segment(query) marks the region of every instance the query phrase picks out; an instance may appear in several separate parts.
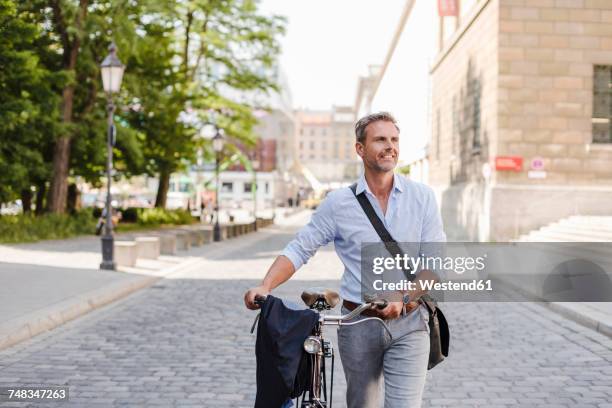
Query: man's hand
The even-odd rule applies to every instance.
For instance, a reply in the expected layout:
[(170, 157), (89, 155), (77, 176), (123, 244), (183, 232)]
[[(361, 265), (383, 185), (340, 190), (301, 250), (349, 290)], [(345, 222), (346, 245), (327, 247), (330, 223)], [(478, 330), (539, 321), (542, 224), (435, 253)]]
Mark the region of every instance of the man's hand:
[(403, 306), (403, 302), (389, 302), (387, 306), (383, 309), (379, 311), (380, 315), (380, 317), (386, 320), (398, 318), (401, 315)]
[(264, 286), (260, 286), (249, 289), (244, 296), (244, 301), (247, 308), (251, 310), (255, 310), (259, 309), (259, 305), (255, 305), (255, 298), (259, 296), (265, 297), (271, 292), (268, 288)]
[[(402, 313), (402, 309), (404, 306), (403, 302), (389, 302), (389, 304), (383, 309), (379, 311), (381, 318), (386, 319), (391, 319), (398, 318)], [(419, 306), (418, 302), (412, 301), (408, 303), (406, 308), (407, 314), (411, 312)]]

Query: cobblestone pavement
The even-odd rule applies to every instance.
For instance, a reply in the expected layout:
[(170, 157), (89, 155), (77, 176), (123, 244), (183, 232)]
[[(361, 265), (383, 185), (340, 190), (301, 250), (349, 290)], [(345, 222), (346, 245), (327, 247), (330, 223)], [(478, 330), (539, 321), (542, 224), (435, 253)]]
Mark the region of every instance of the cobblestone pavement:
[[(126, 299), (0, 353), (0, 384), (67, 384), (70, 388), (70, 402), (54, 405), (64, 407), (172, 407), (252, 407), (255, 390), (254, 336), (248, 333), (256, 313), (245, 310), (241, 300), (244, 291), (258, 282), (272, 258), (291, 237), (295, 226), (287, 225), (227, 242), (223, 245), (199, 250), (202, 262)], [(451, 303), (443, 306), (452, 330), (451, 357), (428, 373), (424, 407), (612, 407), (612, 340), (563, 318), (539, 305), (522, 303), (488, 304)], [(340, 266), (331, 247), (323, 248), (291, 281), (279, 288), (275, 295), (297, 300), (302, 289), (316, 285), (337, 288)], [(345, 385), (338, 357), (333, 407), (344, 407)], [(5, 403), (1, 406), (54, 406), (49, 404)], [(335, 345), (335, 328), (329, 333)]]

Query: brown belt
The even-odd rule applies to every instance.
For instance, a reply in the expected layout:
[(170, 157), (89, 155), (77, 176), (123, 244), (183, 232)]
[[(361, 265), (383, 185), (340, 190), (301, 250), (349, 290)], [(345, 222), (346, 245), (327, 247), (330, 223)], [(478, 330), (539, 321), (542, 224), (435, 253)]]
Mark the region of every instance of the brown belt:
[[(380, 314), (380, 309), (374, 308), (376, 309), (368, 309), (364, 310), (361, 314), (362, 315), (370, 317), (378, 317), (384, 319), (381, 313)], [(360, 304), (346, 300), (343, 300), (343, 306), (350, 311), (356, 309)], [(411, 302), (404, 306), (405, 310), (407, 314), (413, 311), (418, 306), (418, 302)]]

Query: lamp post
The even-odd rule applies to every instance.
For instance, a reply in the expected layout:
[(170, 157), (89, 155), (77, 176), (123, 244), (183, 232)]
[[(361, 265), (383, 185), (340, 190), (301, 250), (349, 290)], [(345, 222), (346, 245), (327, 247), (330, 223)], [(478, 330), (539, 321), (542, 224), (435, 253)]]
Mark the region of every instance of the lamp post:
[(255, 231), (257, 231), (257, 201), (258, 195), (257, 172), (260, 165), (259, 160), (254, 160), (252, 161), (253, 173), (253, 187), (254, 203), (253, 208), (254, 222), (253, 226)]
[(215, 169), (216, 185), (215, 208), (215, 222), (213, 230), (213, 240), (216, 242), (221, 241), (221, 234), (219, 222), (219, 175), (220, 155), (223, 149), (224, 143), (223, 133), (222, 129), (216, 128), (216, 133), (212, 140), (213, 148), (215, 152)]
[(100, 67), (104, 91), (107, 93), (108, 106), (107, 104), (108, 119), (107, 140), (107, 163), (106, 167), (107, 179), (107, 188), (106, 203), (105, 207), (106, 215), (104, 234), (101, 239), (102, 243), (102, 262), (99, 269), (112, 270), (116, 270), (116, 265), (114, 259), (114, 242), (112, 221), (111, 194), (111, 177), (113, 154), (112, 150), (115, 143), (115, 129), (113, 121), (113, 116), (115, 108), (112, 97), (115, 93), (119, 92), (125, 67), (118, 58), (116, 54), (117, 50), (116, 44), (112, 43), (109, 48), (109, 53), (103, 61)]

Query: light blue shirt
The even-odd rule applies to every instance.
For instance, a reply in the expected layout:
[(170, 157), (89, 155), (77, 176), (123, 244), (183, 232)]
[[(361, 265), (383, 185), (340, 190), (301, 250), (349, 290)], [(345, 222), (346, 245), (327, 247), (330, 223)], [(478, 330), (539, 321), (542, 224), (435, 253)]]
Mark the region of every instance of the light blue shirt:
[[(350, 188), (346, 187), (331, 191), (321, 203), (313, 215), (310, 222), (297, 233), (295, 237), (285, 248), (282, 254), (291, 260), (296, 270), (308, 261), (316, 252), (318, 248), (334, 241), (335, 249), (344, 266), (344, 272), (341, 280), (340, 295), (343, 299), (361, 304), (361, 244), (381, 241)], [(383, 213), (378, 201), (369, 188), (363, 174), (357, 182), (356, 194), (366, 191), (366, 195), (381, 220), (394, 239), (399, 242), (445, 242), (446, 238), (433, 190), (424, 184), (412, 181), (398, 174), (394, 175), (393, 187), (388, 201), (386, 214)]]

